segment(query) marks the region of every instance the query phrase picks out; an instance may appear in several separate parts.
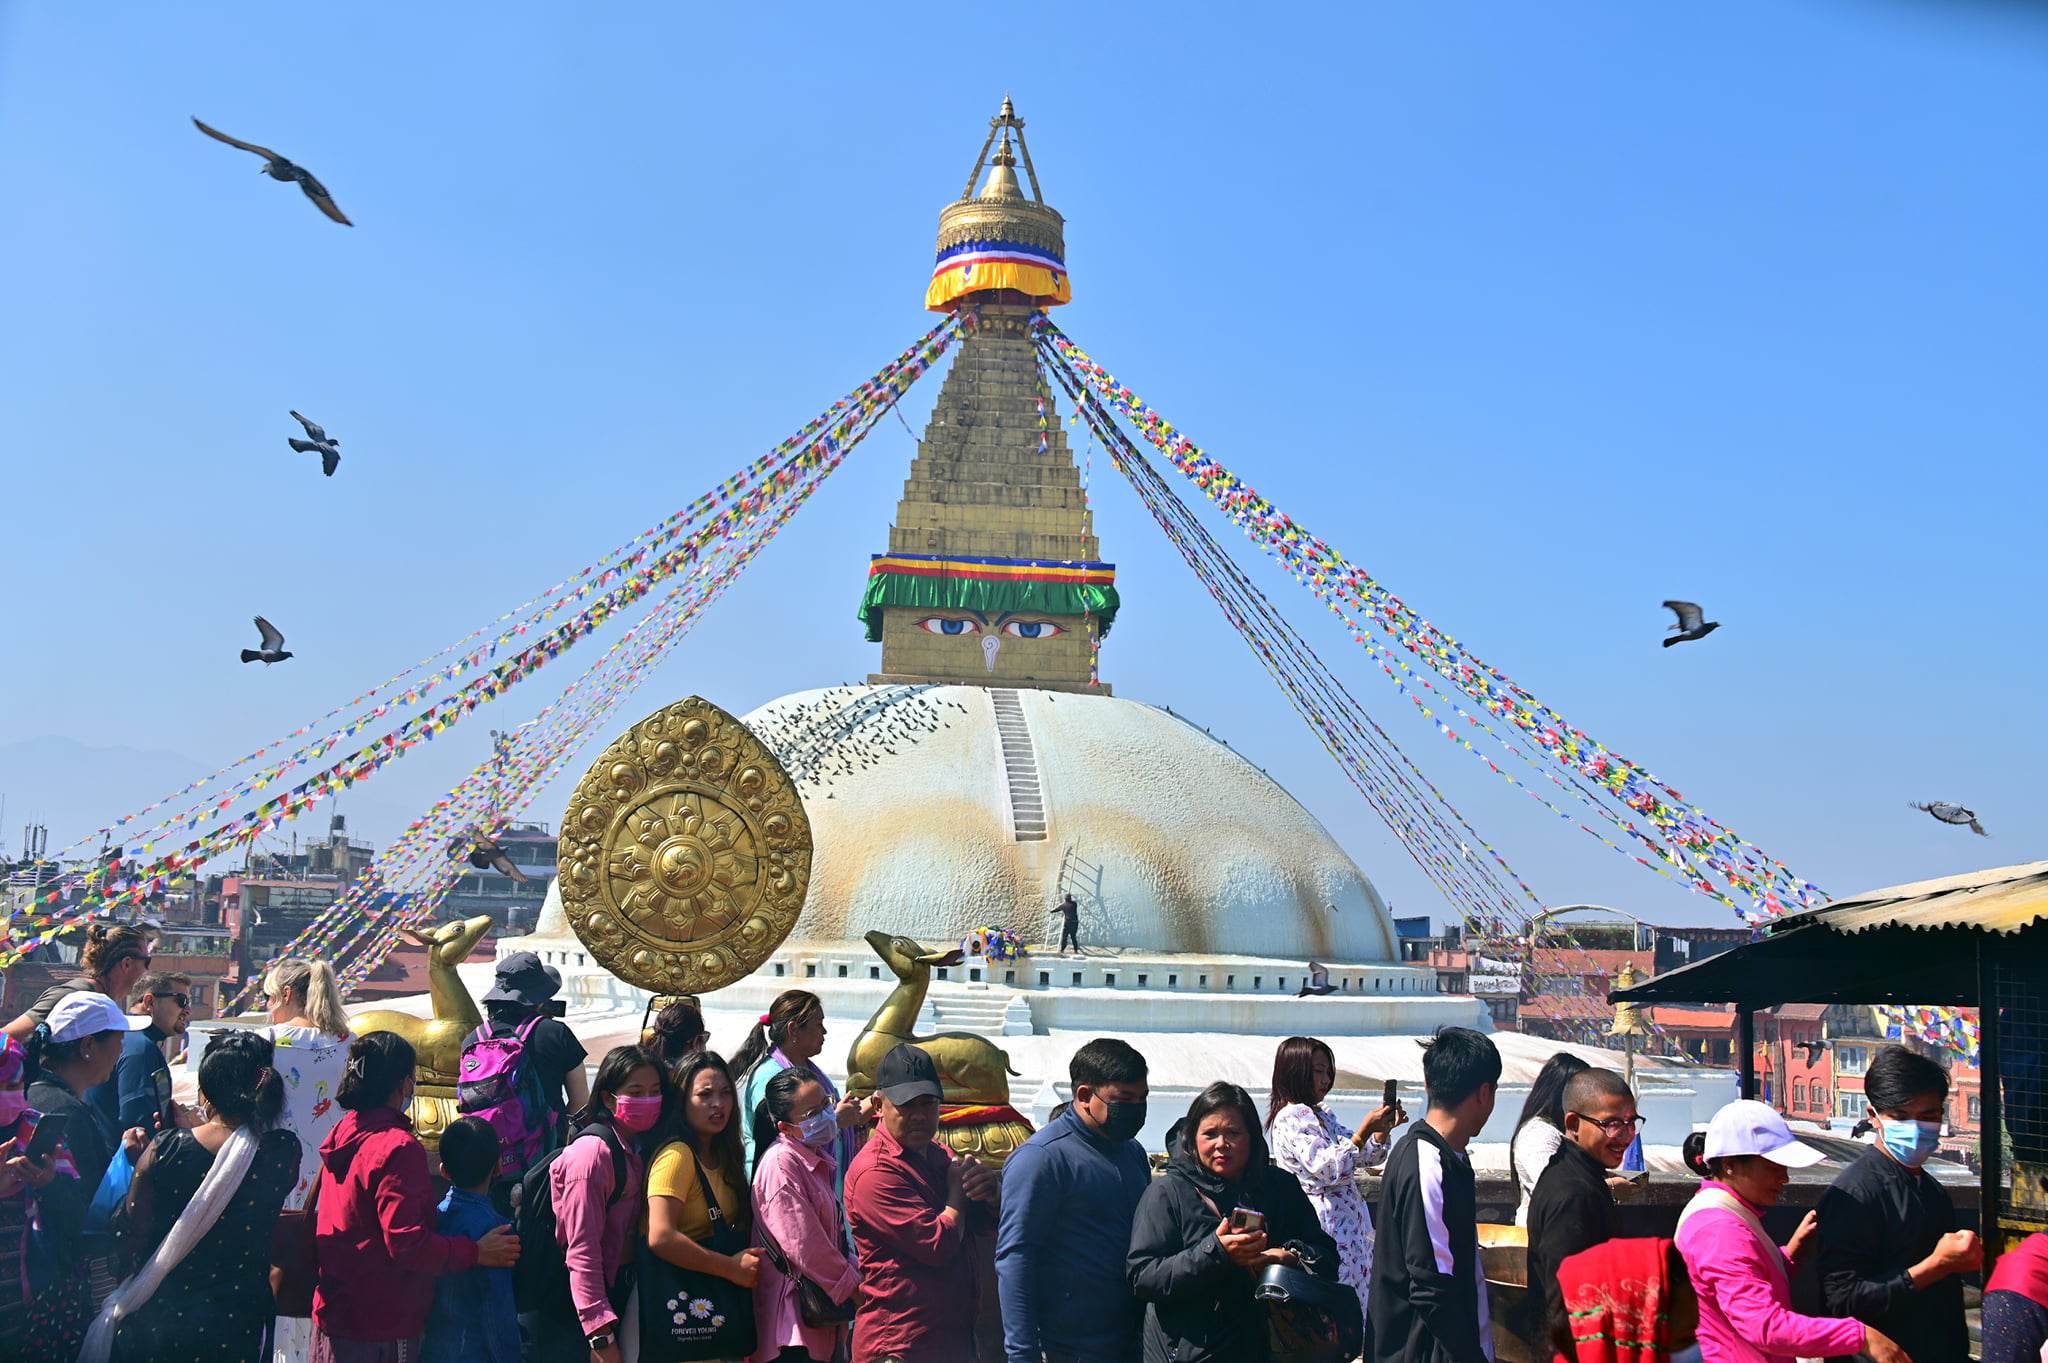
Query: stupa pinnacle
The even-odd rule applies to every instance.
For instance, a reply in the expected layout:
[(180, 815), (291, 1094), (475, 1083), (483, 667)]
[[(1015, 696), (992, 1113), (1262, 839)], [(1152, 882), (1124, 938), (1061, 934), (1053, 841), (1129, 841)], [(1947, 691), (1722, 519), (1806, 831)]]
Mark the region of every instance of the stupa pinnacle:
[[(884, 646), (879, 682), (933, 681), (1093, 690), (1096, 642), (1107, 633), (1118, 608), (1113, 564), (1104, 563), (1066, 436), (1035, 362), (1028, 322), (1033, 310), (1070, 301), (1061, 216), (1045, 203), (1024, 137), (1024, 123), (1006, 97), (968, 177), (964, 195), (940, 212), (937, 259), (925, 302), (933, 310), (970, 312), (975, 319), (945, 380), (912, 466), (884, 554), (874, 555), (860, 614), (870, 637)], [(1028, 198), (1015, 172), (1020, 161), (1031, 190)]]

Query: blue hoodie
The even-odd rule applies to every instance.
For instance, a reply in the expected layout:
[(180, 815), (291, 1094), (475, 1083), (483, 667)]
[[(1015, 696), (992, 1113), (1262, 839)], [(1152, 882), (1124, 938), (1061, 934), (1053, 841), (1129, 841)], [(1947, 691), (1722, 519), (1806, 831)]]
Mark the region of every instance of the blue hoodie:
[(1004, 1165), (996, 1262), (1007, 1363), (1039, 1363), (1045, 1352), (1072, 1356), (1084, 1363), (1126, 1363), (1138, 1355), (1142, 1310), (1127, 1285), (1126, 1263), (1137, 1204), (1151, 1182), (1147, 1154), (1134, 1139), (1112, 1144), (1070, 1110), (1031, 1137)]

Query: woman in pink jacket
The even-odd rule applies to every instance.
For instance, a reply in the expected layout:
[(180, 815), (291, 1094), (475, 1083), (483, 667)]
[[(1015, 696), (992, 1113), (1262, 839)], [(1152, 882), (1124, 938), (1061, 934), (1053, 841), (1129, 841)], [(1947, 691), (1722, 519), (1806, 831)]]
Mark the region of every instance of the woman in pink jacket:
[(576, 1133), (547, 1169), (558, 1240), (566, 1270), (569, 1311), (541, 1309), (524, 1322), (531, 1333), (530, 1358), (536, 1363), (631, 1363), (637, 1338), (637, 1314), (633, 1309), (629, 1254), (644, 1206), (644, 1137), (662, 1121), (670, 1092), (666, 1072), (652, 1052), (635, 1044), (607, 1052), (590, 1087), (588, 1103), (575, 1118)]
[(1704, 1363), (1790, 1363), (1799, 1357), (1837, 1357), (1865, 1353), (1878, 1363), (1910, 1363), (1890, 1338), (1852, 1318), (1818, 1318), (1797, 1314), (1790, 1308), (1790, 1276), (1819, 1223), (1809, 1212), (1788, 1246), (1781, 1249), (1765, 1232), (1759, 1216), (1777, 1202), (1789, 1180), (1789, 1170), (1825, 1162), (1823, 1154), (1795, 1138), (1781, 1115), (1763, 1103), (1744, 1100), (1723, 1106), (1704, 1133), (1687, 1138), (1686, 1161), (1707, 1180), (1681, 1214), (1676, 1240), (1699, 1300), (1698, 1342)]
[(763, 1101), (755, 1114), (755, 1149), (760, 1152), (754, 1178), (755, 1240), (765, 1251), (754, 1296), (759, 1344), (752, 1363), (831, 1363), (847, 1330), (845, 1324), (811, 1325), (803, 1321), (793, 1274), (810, 1279), (835, 1303), (843, 1306), (857, 1294), (858, 1275), (843, 1249), (844, 1231), (837, 1193), (833, 1149), (839, 1130), (826, 1090), (806, 1068), (791, 1067), (776, 1074), (766, 1085)]

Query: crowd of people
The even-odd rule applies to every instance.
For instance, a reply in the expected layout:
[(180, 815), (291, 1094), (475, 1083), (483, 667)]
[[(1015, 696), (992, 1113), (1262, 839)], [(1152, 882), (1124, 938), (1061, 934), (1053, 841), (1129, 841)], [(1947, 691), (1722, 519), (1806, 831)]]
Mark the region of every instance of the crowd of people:
[[(823, 1002), (801, 989), (779, 995), (730, 1064), (713, 1049), (697, 1008), (671, 1003), (638, 1041), (604, 1054), (586, 1084), (582, 1047), (547, 1007), (560, 978), (530, 955), (501, 961), (487, 1021), (465, 1043), (463, 1114), (438, 1133), (438, 1169), (412, 1126), (416, 1054), (396, 1033), (349, 1036), (333, 972), (319, 961), (280, 960), (265, 977), (270, 1026), (216, 1035), (199, 1064), (197, 1106), (175, 1101), (161, 1047), (189, 1017), (189, 982), (151, 971), (146, 934), (95, 930), (78, 980), (54, 989), (0, 1036), (0, 1273), (22, 1285), (0, 1308), (0, 1357), (259, 1363), (682, 1363), (962, 1363), (975, 1358), (980, 1305), (995, 1294), (1002, 1363), (1275, 1363), (1295, 1359), (1492, 1363), (1495, 1350), (1470, 1144), (1492, 1117), (1502, 1059), (1483, 1033), (1445, 1027), (1422, 1050), (1427, 1106), (1419, 1121), (1389, 1100), (1350, 1126), (1324, 1106), (1338, 1073), (1328, 1045), (1300, 1036), (1279, 1044), (1264, 1112), (1238, 1084), (1209, 1084), (1174, 1125), (1159, 1169), (1139, 1141), (1150, 1099), (1146, 1059), (1124, 1040), (1096, 1038), (1071, 1056), (1071, 1100), (998, 1167), (956, 1154), (938, 1138), (944, 1085), (929, 1053), (906, 1043), (881, 1060), (870, 1096), (844, 1097), (816, 1062), (826, 1039)], [(1642, 1122), (1622, 1076), (1560, 1055), (1540, 1075), (1510, 1146), (1528, 1244), (1527, 1297), (1499, 1326), (1538, 1358), (1654, 1363), (1692, 1350), (1709, 1363), (1866, 1356), (1878, 1363), (1964, 1363), (1963, 1281), (1982, 1253), (1926, 1164), (1949, 1082), (1939, 1064), (1889, 1046), (1866, 1072), (1875, 1138), (1782, 1247), (1763, 1228), (1794, 1170), (1823, 1160), (1763, 1103), (1731, 1102), (1686, 1149), (1702, 1181), (1670, 1240), (1624, 1236), (1613, 1188)], [(1987, 1363), (2037, 1359), (2048, 1336), (2048, 1251), (2029, 1241), (1985, 1285), (1983, 1339)], [(1820, 1287), (1817, 1313), (1794, 1308), (1797, 1268), (1811, 1261)], [(1358, 1174), (1381, 1169), (1376, 1217)]]

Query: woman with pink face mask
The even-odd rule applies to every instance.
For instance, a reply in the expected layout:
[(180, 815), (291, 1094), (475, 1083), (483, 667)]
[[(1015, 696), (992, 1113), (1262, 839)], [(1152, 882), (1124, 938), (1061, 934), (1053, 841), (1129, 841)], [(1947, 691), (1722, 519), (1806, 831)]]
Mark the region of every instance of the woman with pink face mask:
[(588, 1103), (575, 1119), (575, 1134), (548, 1169), (558, 1242), (564, 1256), (573, 1315), (539, 1311), (525, 1321), (532, 1334), (532, 1363), (622, 1363), (637, 1356), (637, 1311), (632, 1300), (630, 1275), (623, 1272), (626, 1248), (644, 1210), (645, 1147), (670, 1106), (670, 1083), (657, 1055), (640, 1045), (617, 1047), (604, 1056), (591, 1085)]

